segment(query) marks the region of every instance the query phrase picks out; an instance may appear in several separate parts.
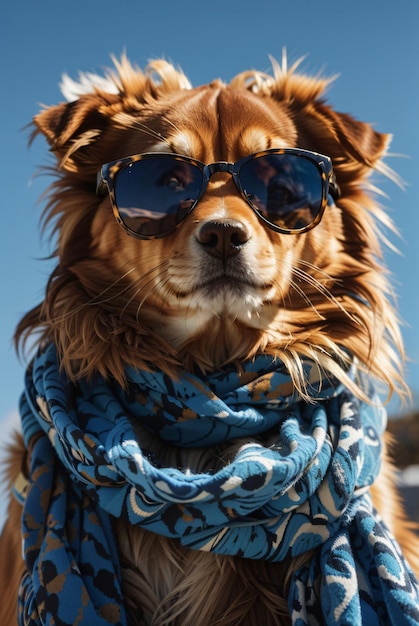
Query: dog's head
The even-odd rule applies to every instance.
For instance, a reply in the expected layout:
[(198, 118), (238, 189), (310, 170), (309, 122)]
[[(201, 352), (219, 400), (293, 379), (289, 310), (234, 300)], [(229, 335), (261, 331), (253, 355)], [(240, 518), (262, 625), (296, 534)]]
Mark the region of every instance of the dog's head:
[[(346, 354), (355, 355), (368, 371), (396, 387), (400, 341), (395, 313), (388, 299), (388, 284), (380, 263), (380, 240), (377, 222), (386, 218), (366, 193), (368, 175), (375, 169), (380, 169), (389, 138), (347, 115), (335, 112), (322, 99), (328, 81), (302, 76), (273, 64), (273, 77), (257, 72), (244, 72), (227, 84), (218, 81), (193, 89), (183, 74), (164, 61), (153, 62), (146, 72), (132, 67), (124, 57), (106, 79), (84, 76), (79, 85), (66, 79), (65, 90), (73, 92), (69, 102), (47, 108), (34, 118), (36, 131), (45, 135), (58, 162), (45, 219), (54, 222), (58, 240), (58, 265), (50, 280), (44, 302), (25, 317), (18, 330), (18, 338), (41, 326), (43, 339), (57, 342), (63, 365), (71, 377), (89, 376), (98, 371), (124, 382), (124, 366), (157, 367), (173, 373), (178, 367), (212, 370), (266, 352), (284, 359), (299, 384), (299, 358), (308, 356), (344, 378)], [(330, 157), (333, 170), (320, 171), (325, 193), (320, 213), (302, 218), (303, 230), (297, 233), (296, 209), (291, 226), (258, 209), (246, 187), (250, 176), (239, 181), (232, 165), (256, 153), (268, 154), (266, 166), (272, 165), (272, 149), (298, 149)], [(98, 194), (95, 182), (103, 164), (114, 163), (108, 169), (112, 176), (127, 156), (157, 153), (160, 157), (149, 160), (167, 176), (164, 163), (176, 163), (177, 171), (164, 183), (176, 193), (188, 175), (207, 176), (206, 186), (193, 206), (187, 197), (186, 209), (160, 227), (152, 226), (152, 236), (143, 236), (126, 210), (122, 226), (114, 219), (110, 196), (101, 181)], [(306, 184), (290, 170), (287, 186)], [(164, 206), (151, 206), (151, 212), (170, 213), (166, 199)], [(340, 197), (332, 202), (334, 175), (340, 190)], [(183, 156), (180, 160), (161, 158), (162, 152)], [(218, 166), (204, 172), (204, 165), (223, 162), (230, 166)], [(281, 193), (293, 194), (293, 190), (281, 188)], [(145, 209), (139, 222), (149, 218)], [(256, 166), (265, 167), (260, 156)]]

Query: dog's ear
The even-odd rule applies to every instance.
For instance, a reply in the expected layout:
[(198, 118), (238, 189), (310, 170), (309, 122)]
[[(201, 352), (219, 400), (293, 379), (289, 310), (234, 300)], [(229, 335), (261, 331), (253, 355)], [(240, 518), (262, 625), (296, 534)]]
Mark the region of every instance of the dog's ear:
[(337, 112), (326, 103), (324, 96), (325, 91), (334, 79), (323, 79), (319, 77), (311, 77), (295, 73), (298, 63), (288, 70), (282, 68), (274, 61), (274, 80), (259, 75), (259, 82), (253, 75), (253, 80), (248, 85), (249, 89), (260, 91), (263, 95), (268, 94), (287, 108), (291, 113), (299, 133), (298, 142), (300, 146), (328, 155), (333, 159), (334, 165), (340, 164), (353, 177), (364, 177), (376, 167), (385, 155), (391, 139), (390, 135), (379, 133), (369, 124), (357, 120), (348, 114)]
[(320, 122), (321, 126), (319, 130), (323, 131), (324, 141), (329, 141), (330, 145), (331, 156), (336, 158), (342, 155), (342, 149), (349, 159), (368, 168), (374, 168), (386, 152), (391, 139), (390, 135), (380, 133), (374, 130), (371, 125), (357, 120), (346, 113), (339, 113), (335, 111), (330, 107), (322, 103), (315, 106), (312, 113), (312, 117), (316, 120)]
[(74, 101), (46, 108), (33, 118), (34, 131), (32, 135), (32, 139), (41, 132), (46, 138), (52, 150), (64, 169), (73, 170), (81, 163), (85, 166), (95, 163), (94, 150), (89, 152), (86, 148), (95, 145), (104, 134), (110, 123), (109, 115), (104, 110), (118, 100), (117, 96), (112, 94), (100, 94), (84, 94)]
[[(34, 130), (32, 140), (39, 132), (45, 136), (60, 163), (61, 168), (72, 171), (83, 171), (111, 159), (113, 145), (121, 144), (121, 132), (126, 130), (130, 115), (137, 117), (142, 111), (145, 104), (158, 100), (160, 96), (179, 90), (190, 89), (191, 85), (183, 73), (165, 61), (159, 60), (150, 63), (145, 72), (131, 64), (123, 54), (120, 61), (114, 60), (116, 72), (107, 72), (104, 77), (92, 74), (81, 74), (78, 82), (64, 76), (61, 85), (64, 95), (72, 101), (42, 110), (33, 120)], [(117, 119), (120, 114), (125, 117), (122, 123)]]

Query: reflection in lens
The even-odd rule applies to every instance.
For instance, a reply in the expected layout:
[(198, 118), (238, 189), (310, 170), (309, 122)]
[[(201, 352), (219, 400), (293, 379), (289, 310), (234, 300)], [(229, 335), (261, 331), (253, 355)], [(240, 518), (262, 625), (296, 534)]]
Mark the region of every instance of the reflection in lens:
[(194, 164), (169, 157), (156, 157), (136, 161), (119, 171), (114, 182), (116, 202), (120, 218), (127, 227), (139, 235), (151, 237), (159, 236), (175, 229), (178, 223), (184, 219), (199, 196), (203, 180), (203, 172)]
[(239, 175), (242, 187), (256, 210), (269, 222), (283, 228), (293, 230), (303, 229), (314, 221), (321, 209), (323, 193), (323, 186), (321, 173), (316, 163), (301, 155), (278, 154), (261, 156), (248, 161), (241, 167)]

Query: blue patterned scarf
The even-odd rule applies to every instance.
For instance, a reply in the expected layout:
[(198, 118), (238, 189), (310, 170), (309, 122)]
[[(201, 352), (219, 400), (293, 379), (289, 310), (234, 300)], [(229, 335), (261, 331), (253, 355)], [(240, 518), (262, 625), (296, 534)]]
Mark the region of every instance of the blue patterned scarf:
[[(304, 375), (314, 401), (305, 403), (296, 396), (289, 374), (281, 362), (262, 356), (244, 364), (242, 373), (231, 370), (201, 378), (187, 373), (177, 382), (160, 372), (150, 373), (128, 369), (129, 393), (98, 378), (73, 385), (60, 371), (55, 348), (51, 346), (37, 358), (28, 372), (21, 408), (25, 444), (33, 443), (30, 477), (24, 503), (23, 530), (27, 571), (20, 589), (19, 626), (128, 624), (123, 604), (117, 552), (111, 529), (112, 515), (156, 533), (178, 539), (182, 545), (193, 549), (275, 562), (315, 549), (311, 562), (294, 573), (289, 592), (289, 610), (295, 626), (363, 624), (419, 625), (419, 591), (412, 573), (390, 533), (373, 508), (368, 490), (380, 468), (381, 437), (387, 419), (384, 410), (373, 403), (362, 403), (333, 379), (320, 381), (315, 364), (305, 362)], [(244, 442), (231, 462), (216, 471), (204, 473), (164, 466), (138, 440), (132, 425), (136, 421), (172, 446), (209, 446), (242, 438)], [(264, 448), (257, 435), (275, 433), (275, 444)]]

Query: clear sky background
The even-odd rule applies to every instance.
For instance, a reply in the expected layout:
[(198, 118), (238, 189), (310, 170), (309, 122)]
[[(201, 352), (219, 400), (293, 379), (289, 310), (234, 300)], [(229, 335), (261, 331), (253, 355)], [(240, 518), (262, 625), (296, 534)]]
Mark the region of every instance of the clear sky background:
[(79, 70), (98, 72), (111, 64), (110, 54), (119, 56), (125, 49), (130, 59), (142, 67), (152, 58), (164, 57), (181, 66), (195, 86), (216, 78), (228, 80), (244, 69), (270, 70), (269, 54), (279, 59), (285, 46), (291, 63), (306, 54), (302, 67), (306, 72), (340, 76), (329, 90), (329, 100), (337, 110), (348, 112), (360, 119), (374, 124), (376, 130), (394, 134), (391, 152), (401, 156), (388, 158), (388, 162), (407, 182), (404, 192), (388, 180), (376, 179), (389, 197), (384, 200), (401, 232), (402, 239), (391, 237), (402, 253), (387, 252), (386, 257), (393, 274), (405, 326), (403, 331), (409, 357), (408, 378), (418, 405), (419, 383), (419, 190), (418, 177), (419, 155), (419, 0), (336, 0), (332, 2), (316, 2), (312, 0), (129, 0), (70, 0), (23, 0), (4, 3), (1, 14), (1, 179), (0, 269), (1, 273), (0, 364), (1, 369), (0, 418), (2, 437), (15, 419), (18, 399), (23, 386), (24, 367), (14, 354), (11, 338), (20, 316), (40, 301), (52, 264), (41, 260), (53, 249), (39, 234), (38, 221), (43, 205), (37, 201), (49, 182), (45, 176), (34, 177), (38, 167), (48, 161), (46, 142), (41, 137), (28, 149), (29, 130), (23, 130), (42, 104), (56, 104), (62, 99), (58, 86), (63, 71), (75, 78)]

